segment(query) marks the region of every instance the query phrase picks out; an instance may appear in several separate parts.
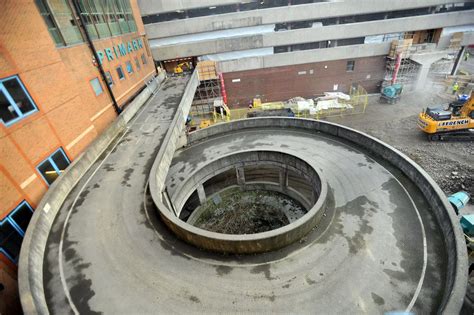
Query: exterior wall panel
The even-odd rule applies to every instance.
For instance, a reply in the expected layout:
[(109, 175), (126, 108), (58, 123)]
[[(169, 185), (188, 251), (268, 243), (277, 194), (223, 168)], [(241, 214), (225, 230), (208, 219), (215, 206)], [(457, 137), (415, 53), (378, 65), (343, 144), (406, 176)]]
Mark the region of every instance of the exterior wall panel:
[[(334, 85), (338, 85), (336, 90), (347, 93), (352, 84), (361, 84), (369, 93), (378, 92), (384, 74), (385, 56), (363, 58), (355, 59), (355, 69), (351, 72), (346, 71), (347, 60), (339, 60), (298, 65), (224, 73), (224, 77), (229, 106), (244, 107), (248, 105), (254, 97), (260, 97), (262, 102), (283, 101), (298, 96), (308, 98), (317, 96), (329, 91), (333, 91)], [(240, 80), (238, 83), (233, 81)]]
[[(347, 1), (326, 2), (265, 9), (231, 13), (150, 24), (145, 25), (146, 31), (150, 39), (167, 37), (179, 35), (213, 31), (237, 27), (252, 26), (267, 24), (282, 23), (291, 21), (306, 20), (343, 16), (384, 12), (433, 6), (449, 3), (453, 3), (466, 2), (466, 0), (424, 0), (384, 1), (362, 0), (345, 0)], [(191, 8), (194, 6), (188, 5), (181, 5), (179, 1), (141, 0), (139, 3), (143, 15), (156, 14), (161, 12)], [(226, 5), (229, 1), (211, 1), (216, 5)], [(163, 2), (163, 5), (156, 5), (157, 2)], [(170, 4), (170, 6), (164, 6), (165, 2)], [(206, 6), (204, 0), (202, 6)], [(172, 5), (176, 9), (171, 9)]]
[(308, 28), (278, 32), (273, 32), (250, 36), (246, 36), (231, 38), (219, 38), (194, 42), (187, 42), (180, 44), (157, 46), (153, 47), (153, 54), (155, 59), (160, 60), (198, 56), (208, 54), (215, 54), (230, 51), (261, 48), (331, 40), (343, 39), (410, 31), (440, 28), (450, 26), (454, 26), (472, 24), (472, 18), (474, 10), (470, 10), (461, 12), (443, 13), (434, 16), (430, 15), (413, 17), (400, 18), (385, 20), (327, 26), (314, 28)]

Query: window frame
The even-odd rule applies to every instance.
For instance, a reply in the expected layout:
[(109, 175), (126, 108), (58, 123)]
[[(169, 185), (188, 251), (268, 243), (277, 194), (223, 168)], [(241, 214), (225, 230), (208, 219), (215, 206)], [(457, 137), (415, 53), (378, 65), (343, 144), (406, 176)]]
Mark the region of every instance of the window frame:
[(22, 237), (24, 237), (24, 234), (26, 233), (26, 229), (25, 232), (13, 218), (13, 215), (17, 212), (18, 212), (20, 208), (24, 205), (26, 205), (32, 213), (34, 212), (33, 209), (26, 200), (23, 200), (15, 209), (11, 211), (7, 217), (11, 222), (14, 227), (19, 231)]
[[(97, 97), (104, 93), (104, 90), (98, 77), (96, 77), (90, 80), (89, 81), (89, 82), (96, 97)], [(97, 93), (96, 89), (95, 89), (93, 84), (92, 83), (93, 81), (97, 81), (97, 83), (98, 83), (101, 90), (100, 89), (100, 93)]]
[[(129, 60), (125, 62), (127, 71), (128, 74), (131, 75), (135, 72), (131, 60)], [(128, 66), (130, 66), (130, 70), (129, 68)]]
[(59, 147), (58, 149), (51, 153), (48, 157), (37, 164), (36, 169), (38, 173), (39, 173), (41, 177), (47, 185), (48, 187), (54, 183), (49, 184), (48, 182), (39, 169), (40, 166), (47, 161), (51, 164), (53, 168), (58, 175), (58, 178), (61, 174), (61, 172), (52, 158), (52, 156), (56, 154), (57, 152), (61, 152), (66, 159), (69, 164), (68, 167), (71, 163), (71, 161), (66, 154), (62, 147)]
[[(125, 71), (124, 73), (122, 65), (118, 65), (116, 68), (116, 71), (118, 75), (119, 79), (119, 81), (124, 80), (125, 78)], [(120, 73), (119, 75), (118, 70), (119, 68), (122, 74), (122, 78), (120, 78)]]
[[(355, 65), (356, 61), (354, 60), (348, 60), (346, 63), (346, 72), (354, 72), (355, 70)], [(352, 63), (351, 69), (349, 69), (349, 65)]]
[[(86, 22), (85, 26), (88, 30), (91, 36), (92, 40), (103, 39), (137, 32), (138, 31), (130, 1), (131, 0), (112, 0), (108, 1), (84, 0), (78, 1), (79, 9), (78, 15), (82, 16)], [(35, 0), (36, 6), (54, 42), (57, 47), (66, 47), (87, 42), (78, 26), (74, 24), (73, 27), (77, 27), (81, 40), (80, 42), (76, 42), (66, 37), (67, 33), (63, 30), (64, 26), (59, 23), (58, 14), (62, 13), (54, 10), (48, 0)], [(71, 13), (72, 20), (74, 20), (76, 13), (69, 0), (62, 0)], [(51, 21), (54, 27), (50, 27), (46, 20)], [(52, 34), (57, 33), (58, 39)]]
[[(39, 111), (37, 106), (28, 92), (18, 75), (13, 75), (15, 76), (11, 76), (1, 79), (0, 80), (0, 90), (13, 107), (18, 117), (15, 118), (7, 122), (3, 121), (3, 118), (0, 119), (5, 126), (8, 127), (25, 118)], [(33, 106), (35, 110), (32, 110), (24, 114), (21, 111), (18, 107), (15, 101), (8, 91), (4, 86), (3, 81), (13, 80), (11, 79), (16, 79), (26, 96)]]
[[(19, 234), (23, 241), (26, 230), (24, 231), (13, 218), (13, 216), (22, 206), (26, 205), (29, 210), (30, 210), (32, 215), (33, 215), (34, 211), (30, 204), (25, 200), (24, 200), (18, 204), (8, 215), (1, 220), (0, 221), (0, 225), (2, 225), (6, 223), (9, 223), (15, 231)], [(15, 259), (8, 254), (7, 251), (0, 247), (0, 253), (1, 253), (6, 257), (16, 264), (18, 263), (19, 253), (18, 254), (18, 258), (16, 259)]]
[(134, 57), (135, 64), (136, 66), (137, 72), (140, 71), (141, 67), (140, 63), (138, 59), (138, 57)]
[[(115, 85), (114, 80), (110, 71), (105, 71), (105, 75), (107, 80), (107, 84), (112, 88)], [(112, 83), (109, 83), (109, 79), (110, 77), (110, 82)]]

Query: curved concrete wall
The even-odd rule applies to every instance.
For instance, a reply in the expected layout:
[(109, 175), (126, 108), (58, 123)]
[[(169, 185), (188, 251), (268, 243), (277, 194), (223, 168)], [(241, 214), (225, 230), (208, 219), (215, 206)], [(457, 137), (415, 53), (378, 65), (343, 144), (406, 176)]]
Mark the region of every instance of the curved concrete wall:
[(443, 234), (448, 254), (447, 265), (446, 291), (442, 299), (440, 312), (448, 314), (456, 314), (460, 311), (465, 295), (467, 283), (467, 256), (464, 239), (458, 220), (445, 195), (431, 177), (419, 166), (409, 158), (396, 149), (371, 136), (343, 126), (332, 123), (307, 119), (301, 119), (277, 117), (271, 118), (259, 118), (239, 120), (230, 123), (220, 124), (190, 134), (188, 138), (189, 144), (206, 139), (213, 136), (246, 129), (272, 127), (291, 128), (299, 128), (308, 130), (312, 132), (321, 132), (350, 141), (388, 161), (403, 172), (406, 176), (416, 184), (421, 191), (432, 208)]
[[(319, 174), (306, 162), (294, 156), (275, 151), (258, 151), (252, 150), (224, 156), (202, 167), (191, 175), (183, 184), (177, 187), (171, 197), (171, 199), (179, 217), (181, 210), (187, 200), (196, 189), (206, 181), (230, 169), (237, 167), (243, 167), (253, 165), (271, 165), (276, 168), (281, 167), (287, 168), (305, 179), (314, 191), (311, 197), (307, 196), (291, 195), (308, 209), (311, 208), (321, 191), (321, 179)], [(249, 186), (257, 182), (246, 182), (241, 186)], [(280, 185), (280, 181), (274, 184)], [(283, 189), (278, 191), (284, 193)]]
[(65, 199), (77, 183), (115, 138), (125, 129), (126, 125), (160, 85), (166, 77), (162, 74), (146, 85), (148, 86), (135, 98), (123, 112), (65, 171), (51, 186), (36, 209), (30, 222), (23, 241), (20, 254), (18, 278), (20, 297), (24, 314), (48, 314), (43, 285), (43, 262), (47, 239), (56, 216)]

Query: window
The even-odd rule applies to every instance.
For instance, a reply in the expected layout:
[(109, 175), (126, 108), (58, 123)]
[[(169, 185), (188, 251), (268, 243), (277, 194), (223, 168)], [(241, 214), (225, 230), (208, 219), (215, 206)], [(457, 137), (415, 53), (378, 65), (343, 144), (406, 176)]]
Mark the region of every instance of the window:
[(25, 233), (32, 216), (33, 212), (33, 210), (29, 204), (25, 201), (23, 201), (10, 215), (10, 217), (15, 224), (21, 231), (23, 234)]
[[(129, 0), (78, 0), (80, 14), (83, 18), (87, 29), (92, 39), (105, 38), (112, 36), (134, 32), (138, 31), (137, 30)], [(69, 0), (35, 0), (38, 8), (44, 20), (53, 39), (57, 46), (64, 46), (84, 42), (84, 41), (75, 20)]]
[(125, 78), (124, 73), (122, 67), (123, 66), (120, 66), (116, 68), (117, 73), (119, 78), (119, 80), (123, 80)]
[(60, 148), (38, 166), (37, 168), (40, 173), (49, 186), (56, 180), (67, 167), (71, 163), (67, 157), (62, 149)]
[(2, 253), (15, 263), (17, 263), (19, 257), (21, 245), (25, 232), (33, 214), (33, 210), (29, 204), (25, 201), (22, 201), (6, 218), (0, 221), (0, 252)]
[(135, 62), (137, 70), (138, 72), (140, 69), (140, 64), (138, 58), (135, 57)]
[(347, 61), (346, 67), (346, 71), (349, 72), (355, 71), (354, 70), (355, 66), (355, 62), (354, 60), (351, 60)]
[(84, 41), (77, 25), (70, 6), (68, 0), (56, 0), (54, 1), (40, 0), (35, 1), (53, 39), (57, 46), (62, 46), (80, 43)]
[(128, 73), (131, 74), (134, 72), (133, 69), (132, 65), (130, 61), (126, 61), (126, 68)]
[(142, 54), (141, 56), (142, 62), (145, 66), (147, 64), (147, 60), (145, 54)]
[(103, 91), (102, 87), (98, 78), (93, 78), (95, 79), (90, 80), (90, 83), (94, 91), (96, 96), (97, 96), (103, 93)]
[(79, 0), (80, 13), (84, 18), (86, 22), (86, 26), (92, 30), (93, 34), (98, 34), (98, 38), (103, 38), (138, 31), (133, 17), (133, 13), (130, 5), (129, 0)]
[(109, 71), (105, 72), (105, 73), (108, 85), (111, 87), (114, 85), (113, 79), (111, 75), (110, 71)]
[(0, 79), (0, 116), (4, 124), (10, 125), (30, 114), (37, 111), (37, 108), (20, 80), (17, 76), (4, 79)]

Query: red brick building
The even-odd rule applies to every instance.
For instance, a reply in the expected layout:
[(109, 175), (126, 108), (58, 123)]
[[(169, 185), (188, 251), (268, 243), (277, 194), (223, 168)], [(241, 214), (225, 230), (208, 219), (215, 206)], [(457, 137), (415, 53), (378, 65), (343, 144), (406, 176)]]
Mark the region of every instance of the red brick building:
[[(93, 1), (89, 0), (3, 0), (0, 7), (0, 113), (2, 122), (0, 126), (0, 246), (0, 281), (5, 287), (0, 293), (0, 300), (6, 301), (5, 297), (12, 293), (21, 241), (32, 213), (51, 184), (61, 173), (118, 115), (113, 105), (112, 94), (118, 107), (123, 107), (145, 86), (145, 82), (155, 75), (156, 71), (145, 34), (136, 0)], [(99, 60), (95, 59), (85, 33), (92, 39)], [(104, 71), (103, 77), (97, 65), (100, 61)], [(6, 305), (0, 303), (0, 313), (4, 313)], [(106, 80), (110, 87), (111, 93), (107, 90)]]

